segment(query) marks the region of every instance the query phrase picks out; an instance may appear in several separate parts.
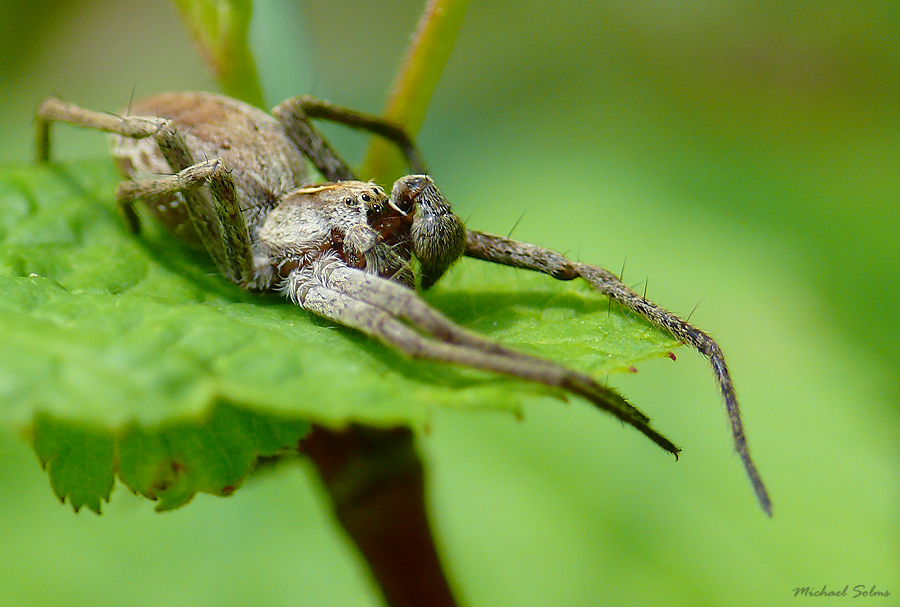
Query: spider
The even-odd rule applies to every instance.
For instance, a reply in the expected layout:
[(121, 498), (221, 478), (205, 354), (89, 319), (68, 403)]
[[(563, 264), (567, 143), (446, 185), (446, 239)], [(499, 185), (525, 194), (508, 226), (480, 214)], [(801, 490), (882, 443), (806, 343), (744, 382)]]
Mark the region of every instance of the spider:
[[(51, 123), (62, 122), (112, 133), (115, 164), (126, 179), (116, 189), (116, 198), (133, 233), (141, 227), (133, 205), (140, 200), (173, 235), (208, 252), (223, 275), (246, 289), (276, 290), (310, 312), (373, 337), (411, 357), (454, 363), (560, 388), (580, 396), (633, 427), (677, 458), (680, 449), (650, 426), (649, 418), (616, 393), (587, 375), (537, 357), (519, 353), (460, 327), (425, 302), (416, 289), (428, 289), (463, 255), (518, 268), (545, 273), (560, 280), (584, 279), (601, 293), (657, 325), (705, 356), (710, 362), (730, 420), (734, 443), (763, 510), (771, 515), (770, 498), (748, 450), (734, 387), (720, 346), (704, 332), (631, 290), (612, 271), (573, 261), (551, 250), (466, 228), (427, 173), (417, 147), (403, 129), (379, 118), (304, 96), (284, 101), (269, 114), (235, 99), (203, 92), (172, 92), (134, 101), (124, 116), (91, 111), (49, 97), (37, 111), (38, 159), (49, 160)], [(312, 119), (329, 120), (384, 137), (402, 149), (413, 173), (396, 181), (389, 195), (375, 183), (361, 182), (313, 126)], [(310, 185), (307, 159), (328, 183)]]

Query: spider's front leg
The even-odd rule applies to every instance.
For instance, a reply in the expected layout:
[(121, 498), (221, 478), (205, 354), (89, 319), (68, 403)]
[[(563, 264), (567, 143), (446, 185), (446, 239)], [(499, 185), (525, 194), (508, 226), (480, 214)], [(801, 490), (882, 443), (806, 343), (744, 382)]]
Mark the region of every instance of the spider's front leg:
[(631, 405), (615, 392), (600, 385), (590, 377), (549, 361), (513, 351), (466, 331), (433, 309), (412, 290), (395, 282), (346, 265), (335, 256), (327, 256), (315, 260), (306, 268), (294, 270), (286, 280), (285, 289), (293, 300), (309, 311), (376, 338), (410, 357), (446, 362), (507, 375), (566, 390), (585, 398), (601, 409), (634, 427), (662, 448), (676, 456), (680, 450), (669, 440), (650, 427), (649, 418)]
[[(453, 215), (427, 176), (414, 176), (400, 181), (399, 190), (407, 194), (414, 192), (413, 200), (392, 201), (377, 184), (354, 181), (312, 186), (291, 192), (268, 215), (259, 232), (259, 250), (269, 267), (270, 287), (275, 288), (308, 311), (371, 336), (409, 356), (447, 362), (503, 374), (567, 390), (581, 396), (633, 426), (670, 453), (677, 454), (678, 448), (650, 427), (648, 418), (614, 392), (597, 384), (592, 378), (554, 363), (511, 350), (461, 328), (428, 305), (397, 270), (409, 261), (415, 245), (409, 240), (409, 228), (418, 217)], [(408, 203), (427, 208), (404, 211), (398, 207)]]
[(759, 502), (765, 512), (771, 516), (771, 503), (768, 493), (755, 464), (750, 456), (734, 386), (722, 350), (712, 337), (670, 312), (641, 296), (620, 281), (616, 275), (600, 267), (574, 262), (557, 252), (530, 244), (468, 229), (465, 255), (500, 264), (545, 273), (562, 280), (584, 279), (600, 292), (643, 317), (693, 348), (709, 360), (714, 372), (717, 384), (724, 400), (731, 425), (735, 448), (741, 459)]

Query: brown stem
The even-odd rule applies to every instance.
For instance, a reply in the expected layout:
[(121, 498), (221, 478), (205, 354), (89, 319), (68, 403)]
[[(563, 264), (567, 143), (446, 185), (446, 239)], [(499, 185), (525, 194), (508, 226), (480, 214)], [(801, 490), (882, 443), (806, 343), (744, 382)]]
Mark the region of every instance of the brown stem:
[(412, 433), (407, 429), (381, 430), (354, 426), (338, 433), (318, 426), (302, 443), (302, 450), (315, 464), (331, 497), (337, 518), (369, 564), (376, 580), (382, 588), (387, 604), (393, 607), (452, 607), (456, 604), (443, 573), (432, 538), (425, 510), (423, 469), (414, 446)]

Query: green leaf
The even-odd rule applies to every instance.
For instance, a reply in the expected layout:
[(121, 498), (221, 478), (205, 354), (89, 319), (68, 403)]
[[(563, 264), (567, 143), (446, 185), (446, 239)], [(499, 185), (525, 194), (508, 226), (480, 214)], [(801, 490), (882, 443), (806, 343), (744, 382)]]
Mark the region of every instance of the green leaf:
[[(148, 220), (140, 237), (129, 234), (111, 196), (117, 180), (108, 160), (74, 166), (0, 168), (0, 422), (28, 434), (59, 498), (99, 512), (101, 500), (108, 500), (114, 473), (133, 491), (159, 501), (160, 510), (182, 505), (198, 491), (227, 496), (245, 479), (257, 458), (295, 450), (311, 422), (339, 429), (353, 422), (372, 426), (425, 428), (433, 406), (473, 407), (517, 412), (524, 396), (559, 392), (478, 371), (410, 360), (364, 336), (313, 317), (278, 296), (244, 291), (218, 275), (206, 257), (173, 241)], [(515, 347), (599, 374), (630, 367), (637, 361), (666, 353), (678, 344), (642, 320), (623, 313), (587, 287), (466, 259), (427, 298), (462, 324)]]
[(51, 487), (62, 503), (68, 497), (75, 511), (86, 505), (99, 514), (101, 500), (108, 500), (113, 487), (114, 473), (114, 442), (110, 434), (100, 429), (68, 421), (56, 420), (44, 415), (38, 415), (35, 420), (33, 446), (39, 460), (50, 476)]

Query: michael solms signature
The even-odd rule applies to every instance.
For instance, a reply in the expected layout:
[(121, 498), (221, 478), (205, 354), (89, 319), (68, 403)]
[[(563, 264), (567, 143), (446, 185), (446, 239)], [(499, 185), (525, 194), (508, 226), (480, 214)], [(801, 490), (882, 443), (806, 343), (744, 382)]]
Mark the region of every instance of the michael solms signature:
[(873, 597), (878, 598), (890, 597), (892, 593), (888, 590), (880, 589), (875, 585), (871, 585), (859, 584), (851, 588), (848, 584), (841, 589), (830, 589), (827, 585), (823, 584), (821, 588), (810, 586), (793, 588), (793, 597), (838, 597), (861, 598)]

